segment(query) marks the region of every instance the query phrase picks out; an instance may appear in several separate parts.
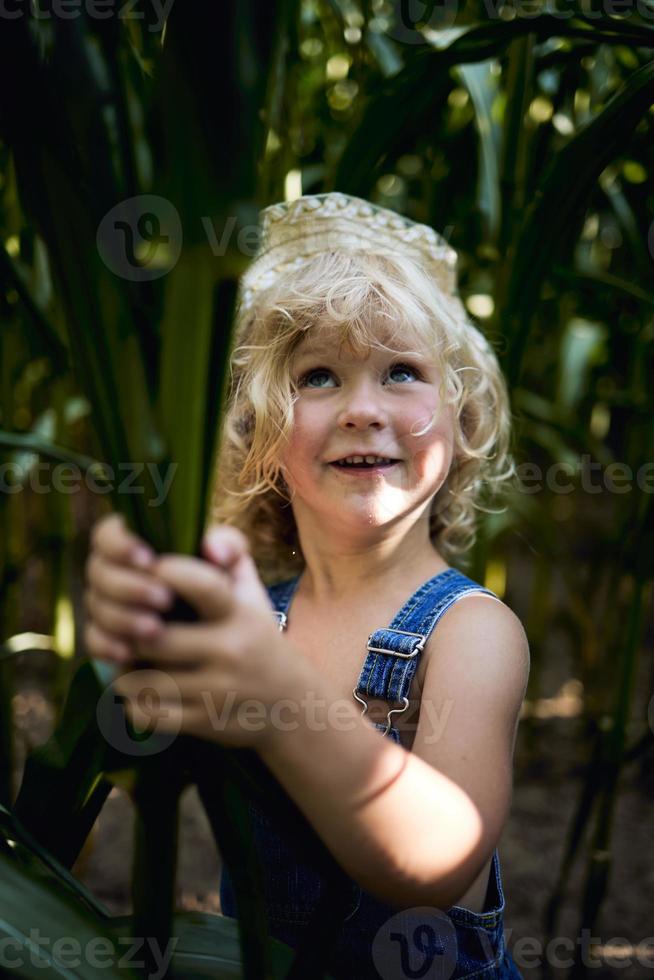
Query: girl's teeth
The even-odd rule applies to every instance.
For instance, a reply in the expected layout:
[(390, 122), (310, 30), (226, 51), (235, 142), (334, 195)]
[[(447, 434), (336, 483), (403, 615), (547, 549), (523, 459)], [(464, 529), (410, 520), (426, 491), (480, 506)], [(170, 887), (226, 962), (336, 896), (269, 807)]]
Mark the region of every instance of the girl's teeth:
[(354, 465), (360, 465), (364, 464), (372, 466), (377, 465), (388, 465), (392, 463), (391, 459), (372, 456), (352, 456), (338, 462), (340, 466)]

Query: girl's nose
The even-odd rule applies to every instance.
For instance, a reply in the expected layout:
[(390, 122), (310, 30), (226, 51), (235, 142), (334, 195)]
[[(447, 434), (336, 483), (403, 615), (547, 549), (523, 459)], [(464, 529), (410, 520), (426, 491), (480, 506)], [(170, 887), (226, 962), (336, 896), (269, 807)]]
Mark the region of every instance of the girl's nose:
[(380, 387), (368, 381), (357, 384), (343, 390), (343, 402), (339, 413), (338, 422), (339, 426), (350, 428), (363, 428), (373, 426), (384, 427), (387, 423), (387, 412), (383, 403), (384, 394)]

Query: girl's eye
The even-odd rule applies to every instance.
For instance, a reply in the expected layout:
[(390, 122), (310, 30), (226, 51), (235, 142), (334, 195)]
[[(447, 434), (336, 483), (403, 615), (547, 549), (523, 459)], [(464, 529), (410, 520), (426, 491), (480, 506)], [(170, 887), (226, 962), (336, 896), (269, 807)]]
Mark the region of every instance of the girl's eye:
[(404, 373), (404, 374), (408, 373), (414, 377), (414, 379), (418, 379), (419, 376), (417, 371), (409, 365), (402, 363), (398, 363), (390, 368), (388, 373), (389, 377), (393, 374), (397, 372)]
[[(325, 388), (329, 386), (321, 382), (325, 379), (334, 377), (331, 371), (324, 368), (316, 368), (308, 372), (300, 379), (298, 383), (300, 387), (316, 388)], [(398, 374), (411, 375), (415, 381), (420, 377), (416, 369), (407, 364), (402, 363), (398, 363), (389, 368), (387, 375), (395, 384), (398, 379), (391, 376)], [(400, 383), (406, 379), (399, 379)], [(317, 378), (317, 383), (313, 383)]]
[(317, 377), (318, 379), (327, 377), (331, 377), (331, 373), (329, 370), (322, 368), (317, 368), (308, 372), (300, 379), (299, 384), (302, 387), (306, 387), (321, 388), (326, 386), (319, 383), (314, 385), (308, 382)]

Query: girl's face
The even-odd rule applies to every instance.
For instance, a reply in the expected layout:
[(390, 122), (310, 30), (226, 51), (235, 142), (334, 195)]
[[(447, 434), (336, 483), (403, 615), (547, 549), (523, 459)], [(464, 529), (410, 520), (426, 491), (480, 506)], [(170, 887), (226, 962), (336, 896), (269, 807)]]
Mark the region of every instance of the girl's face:
[[(334, 533), (342, 526), (351, 534), (422, 517), (428, 521), (430, 502), (445, 480), (453, 457), (453, 411), (439, 398), (439, 368), (429, 355), (396, 354), (374, 349), (363, 356), (327, 337), (308, 335), (295, 351), (290, 364), (291, 375), (300, 393), (294, 407), (294, 425), (283, 458), (285, 480), (293, 492), (293, 513), (300, 530), (308, 521), (316, 529)], [(376, 456), (388, 461), (372, 467), (345, 466), (336, 462), (352, 456)], [(411, 435), (426, 428), (433, 416), (432, 426), (422, 435)]]

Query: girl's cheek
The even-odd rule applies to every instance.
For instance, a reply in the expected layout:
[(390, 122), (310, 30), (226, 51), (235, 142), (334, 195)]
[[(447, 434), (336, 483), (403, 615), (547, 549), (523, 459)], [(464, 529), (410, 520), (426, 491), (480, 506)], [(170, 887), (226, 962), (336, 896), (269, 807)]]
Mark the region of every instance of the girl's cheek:
[(414, 469), (418, 477), (430, 480), (445, 479), (451, 466), (453, 455), (453, 446), (451, 433), (447, 427), (435, 429), (421, 437), (422, 446), (416, 449), (412, 458)]
[(413, 464), (416, 475), (420, 479), (433, 479), (437, 474), (439, 468), (432, 454), (425, 450), (417, 450), (413, 457)]

